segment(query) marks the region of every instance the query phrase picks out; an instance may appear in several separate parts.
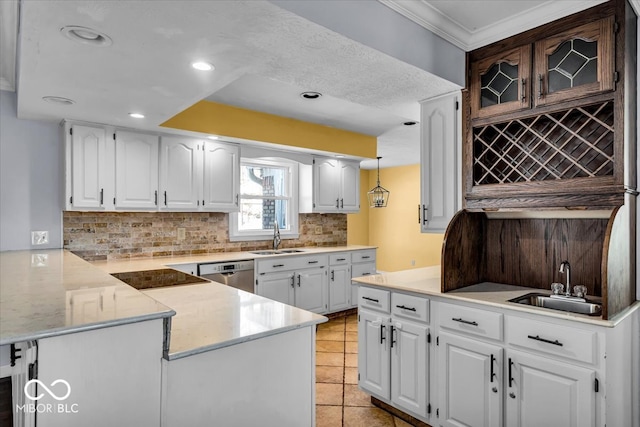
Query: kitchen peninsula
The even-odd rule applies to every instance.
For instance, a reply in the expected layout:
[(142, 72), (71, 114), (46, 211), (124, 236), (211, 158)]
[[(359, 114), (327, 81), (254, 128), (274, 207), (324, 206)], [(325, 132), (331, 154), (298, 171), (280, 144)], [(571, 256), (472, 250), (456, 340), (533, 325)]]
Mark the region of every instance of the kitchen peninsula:
[[(37, 412), (38, 422), (50, 426), (115, 425), (159, 426), (161, 417), (164, 425), (198, 425), (205, 419), (215, 419), (229, 426), (254, 425), (268, 419), (281, 426), (314, 425), (315, 325), (327, 321), (325, 317), (258, 296), (214, 283), (158, 289), (144, 293), (137, 291), (66, 250), (7, 252), (0, 254), (1, 273), (0, 326), (2, 345), (13, 345), (17, 349), (16, 366), (23, 369), (11, 378), (26, 383), (28, 370), (43, 384), (61, 394), (54, 384), (57, 379), (66, 380), (70, 391), (66, 403), (75, 404), (76, 412)], [(37, 404), (56, 404), (55, 396), (45, 395)], [(251, 411), (244, 410), (251, 400)], [(146, 391), (140, 394), (141, 383)]]

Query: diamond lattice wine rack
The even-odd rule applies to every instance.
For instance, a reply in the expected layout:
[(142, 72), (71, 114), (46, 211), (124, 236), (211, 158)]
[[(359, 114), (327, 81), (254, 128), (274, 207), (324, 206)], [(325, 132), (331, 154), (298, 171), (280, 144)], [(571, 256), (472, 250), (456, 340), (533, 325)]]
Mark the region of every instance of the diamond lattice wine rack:
[(601, 103), (548, 113), (526, 118), (521, 118), (499, 123), (490, 124), (473, 128), (473, 185), (518, 183), (590, 177), (612, 176), (614, 169), (614, 112), (612, 100)]

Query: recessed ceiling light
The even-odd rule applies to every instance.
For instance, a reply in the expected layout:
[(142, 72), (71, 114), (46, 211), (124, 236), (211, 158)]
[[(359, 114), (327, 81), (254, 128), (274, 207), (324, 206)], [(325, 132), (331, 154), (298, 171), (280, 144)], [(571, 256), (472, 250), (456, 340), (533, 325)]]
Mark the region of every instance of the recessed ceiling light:
[(205, 62), (195, 62), (191, 64), (194, 69), (202, 71), (211, 71), (215, 69), (215, 68), (211, 63)]
[(300, 94), (301, 97), (307, 99), (317, 99), (321, 97), (322, 95), (322, 94), (318, 92), (308, 91)]
[(219, 139), (219, 137), (217, 136), (211, 135), (207, 137), (208, 139), (215, 140)]
[(133, 118), (140, 119), (144, 118), (145, 116), (143, 114), (139, 113), (131, 112), (133, 113), (129, 113), (129, 116)]
[(112, 39), (105, 34), (90, 28), (78, 26), (65, 26), (60, 29), (60, 32), (68, 38), (77, 42), (98, 46), (110, 46), (112, 43)]
[(55, 96), (46, 96), (42, 98), (42, 99), (47, 102), (60, 105), (71, 105), (76, 103), (72, 100), (67, 98)]
[(412, 126), (417, 124), (417, 122), (415, 121), (409, 121), (402, 123), (406, 126)]

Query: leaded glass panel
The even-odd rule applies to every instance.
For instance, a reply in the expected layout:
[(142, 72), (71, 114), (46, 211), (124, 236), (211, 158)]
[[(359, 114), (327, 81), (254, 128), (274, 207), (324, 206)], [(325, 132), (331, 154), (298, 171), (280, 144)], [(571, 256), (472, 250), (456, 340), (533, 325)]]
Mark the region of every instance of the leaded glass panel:
[(552, 93), (560, 90), (572, 88), (580, 85), (597, 82), (597, 41), (590, 42), (579, 39), (574, 39), (562, 43), (552, 54), (548, 56), (548, 92)]

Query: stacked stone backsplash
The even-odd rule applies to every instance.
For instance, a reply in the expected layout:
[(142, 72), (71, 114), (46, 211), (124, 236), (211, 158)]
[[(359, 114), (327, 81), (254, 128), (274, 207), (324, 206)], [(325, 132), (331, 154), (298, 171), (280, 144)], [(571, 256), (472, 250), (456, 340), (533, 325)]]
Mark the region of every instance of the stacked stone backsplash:
[[(63, 212), (63, 231), (64, 247), (86, 260), (107, 260), (143, 258), (184, 255), (197, 255), (211, 253), (260, 250), (269, 249), (272, 245), (272, 241), (254, 241), (230, 242), (228, 230), (228, 214), (222, 213), (139, 212)], [(299, 214), (299, 239), (283, 239), (280, 248), (347, 245), (347, 218), (345, 214)], [(178, 228), (185, 228), (185, 240), (178, 240)]]

